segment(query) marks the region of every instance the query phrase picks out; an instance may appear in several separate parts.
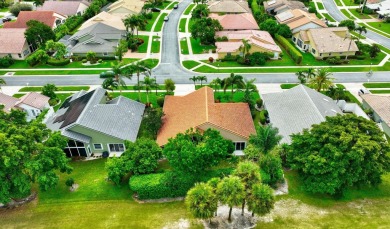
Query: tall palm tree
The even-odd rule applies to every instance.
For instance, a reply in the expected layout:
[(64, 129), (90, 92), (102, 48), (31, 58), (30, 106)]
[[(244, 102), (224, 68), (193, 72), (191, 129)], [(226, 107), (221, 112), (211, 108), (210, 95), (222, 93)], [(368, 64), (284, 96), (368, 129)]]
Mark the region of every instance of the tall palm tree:
[(244, 92), (244, 96), (243, 97), (242, 102), (248, 103), (248, 104), (251, 109), (254, 105), (254, 101), (252, 99), (252, 94), (258, 91), (256, 86), (254, 83), (256, 79), (253, 79), (249, 80), (244, 80), (244, 84), (242, 89), (239, 89), (239, 91), (243, 91)]
[(205, 76), (197, 76), (197, 80), (200, 81), (202, 87), (202, 83), (203, 81), (207, 82), (207, 77)]
[(344, 40), (349, 39), (350, 39), (348, 49), (348, 51), (346, 55), (345, 60), (349, 59), (348, 58), (348, 53), (351, 47), (353, 41), (359, 39), (356, 37), (348, 36), (350, 37), (346, 36), (344, 39)]
[(132, 76), (130, 72), (128, 67), (124, 66), (125, 65), (121, 62), (113, 66), (111, 70), (114, 72), (114, 79), (117, 83), (120, 89), (120, 95), (122, 92), (122, 88), (126, 88), (127, 87), (125, 82), (124, 79), (125, 78), (132, 79)]
[(153, 78), (149, 76), (145, 76), (143, 81), (140, 81), (140, 84), (145, 88), (147, 96), (147, 104), (149, 104), (149, 93), (152, 89), (157, 87), (156, 82), (157, 81)]
[(146, 77), (150, 77), (151, 73), (151, 69), (146, 65), (144, 61), (138, 61), (140, 62), (136, 62), (128, 66), (129, 71), (130, 75), (136, 74), (137, 76), (137, 81), (138, 93), (139, 101), (141, 101), (140, 90), (140, 75), (142, 72), (145, 76)]
[(130, 29), (132, 37), (134, 34), (134, 30), (137, 28), (138, 24), (138, 15), (134, 14), (130, 15), (129, 15), (124, 19), (123, 20), (125, 26), (128, 33), (129, 29)]
[(239, 48), (239, 50), (243, 53), (244, 57), (248, 55), (251, 48), (251, 43), (250, 45), (249, 40), (245, 39), (243, 39), (242, 42), (243, 43)]
[(4, 79), (2, 78), (0, 78), (0, 91), (2, 91), (1, 85), (6, 85), (6, 83)]
[(145, 28), (148, 23), (148, 22), (144, 15), (140, 14), (138, 15), (137, 16), (137, 24), (136, 29), (137, 27), (137, 40), (138, 38), (138, 31), (141, 30), (145, 29)]
[(315, 69), (313, 68), (309, 68), (305, 70), (304, 73), (306, 74), (306, 78), (309, 79), (315, 76)]
[(333, 79), (332, 74), (328, 69), (324, 68), (318, 68), (320, 69), (316, 69), (316, 76), (309, 81), (310, 86), (315, 89), (319, 92), (322, 90), (328, 90), (333, 84), (334, 77)]
[(103, 89), (109, 90), (113, 91), (113, 90), (118, 88), (119, 86), (118, 82), (114, 79), (115, 78), (110, 77), (108, 78), (107, 78), (103, 81), (102, 86)]
[(234, 85), (237, 85), (237, 88), (243, 88), (245, 83), (244, 84), (243, 77), (240, 75), (235, 75), (234, 73), (230, 73), (232, 74), (228, 77), (224, 79), (224, 86), (223, 88), (225, 93), (228, 87), (231, 86), (231, 92), (233, 97), (234, 92), (233, 89), (234, 89)]
[(367, 29), (366, 26), (363, 25), (358, 27), (354, 30), (357, 31), (359, 34), (358, 41), (360, 41), (361, 34), (364, 32), (365, 33), (367, 33)]
[(295, 73), (295, 74), (300, 82), (301, 84), (305, 84), (306, 82), (306, 75), (304, 71), (299, 71)]
[(219, 88), (221, 85), (222, 80), (221, 79), (217, 77), (217, 78), (213, 80), (210, 82), (210, 87), (211, 85), (214, 89), (214, 91), (220, 90), (219, 89)]
[(198, 82), (198, 77), (196, 76), (192, 76), (192, 77), (188, 79), (192, 81), (193, 81), (195, 87), (197, 80)]
[(327, 92), (327, 95), (338, 102), (339, 100), (344, 98), (345, 94), (345, 92), (343, 88), (340, 88), (336, 86), (331, 86)]

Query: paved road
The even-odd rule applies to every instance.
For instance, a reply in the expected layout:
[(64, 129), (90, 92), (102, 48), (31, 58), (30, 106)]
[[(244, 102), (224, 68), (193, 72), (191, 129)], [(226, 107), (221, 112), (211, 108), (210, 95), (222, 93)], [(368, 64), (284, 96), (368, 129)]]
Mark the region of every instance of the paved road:
[[(323, 0), (323, 2), (324, 6), (329, 13), (335, 20), (339, 22), (347, 19), (343, 13), (339, 10), (334, 0)], [(386, 37), (374, 32), (370, 30), (367, 30), (367, 33), (363, 34), (366, 37), (390, 49), (390, 39)]]

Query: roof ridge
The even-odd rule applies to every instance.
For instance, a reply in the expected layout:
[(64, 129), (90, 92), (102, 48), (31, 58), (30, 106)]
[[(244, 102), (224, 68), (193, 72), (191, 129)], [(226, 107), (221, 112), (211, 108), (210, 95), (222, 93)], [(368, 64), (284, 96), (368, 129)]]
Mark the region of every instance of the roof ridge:
[(309, 94), (308, 95), (307, 89), (313, 90), (309, 88), (304, 85), (300, 84), (299, 87), (300, 85), (301, 90), (303, 90), (305, 94), (309, 99), (309, 100), (311, 103), (316, 109), (315, 108), (316, 113), (318, 113), (322, 120), (325, 121), (325, 119), (319, 111), (318, 108), (314, 102)]
[(212, 122), (208, 121), (207, 121), (195, 127), (199, 127), (199, 126), (207, 123), (211, 125), (215, 126), (229, 132), (237, 135), (242, 137), (246, 139), (249, 139), (249, 136), (248, 138), (243, 135), (239, 133), (226, 128)]
[[(83, 117), (84, 116), (86, 111), (90, 105), (91, 103), (97, 95), (97, 93), (100, 88), (96, 88), (94, 91), (93, 95), (91, 97), (85, 106), (83, 110), (77, 119), (74, 123), (77, 124), (81, 125), (79, 123), (79, 122)], [(81, 95), (80, 97), (82, 97)]]
[(206, 113), (206, 122), (210, 121), (209, 120), (208, 115), (209, 114), (208, 109), (209, 104), (208, 103), (208, 93), (207, 86), (205, 86), (205, 95), (206, 101), (205, 99)]

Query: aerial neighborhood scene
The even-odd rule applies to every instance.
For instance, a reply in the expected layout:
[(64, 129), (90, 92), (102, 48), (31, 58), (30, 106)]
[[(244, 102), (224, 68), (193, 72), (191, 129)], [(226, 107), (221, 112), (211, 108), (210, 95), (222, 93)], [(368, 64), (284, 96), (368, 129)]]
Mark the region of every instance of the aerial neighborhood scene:
[(0, 6), (0, 228), (147, 228), (178, 229), (207, 228), (211, 229), (274, 228), (390, 228), (390, 0), (3, 0)]

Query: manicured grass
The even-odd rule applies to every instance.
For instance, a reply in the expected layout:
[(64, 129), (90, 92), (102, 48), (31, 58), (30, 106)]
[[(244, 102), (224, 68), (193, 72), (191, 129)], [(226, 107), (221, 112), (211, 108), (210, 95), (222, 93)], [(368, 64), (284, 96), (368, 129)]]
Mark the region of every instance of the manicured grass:
[[(214, 92), (214, 99), (219, 100), (220, 100), (221, 103), (232, 102), (242, 102), (244, 96), (244, 92), (238, 91), (233, 93), (233, 98), (232, 100), (231, 88), (226, 89), (226, 93), (219, 91), (218, 92)], [(260, 98), (259, 94), (257, 93), (253, 93), (253, 98), (255, 101)]]
[(0, 12), (8, 12), (9, 10), (9, 8), (7, 7), (6, 8), (2, 8), (1, 7)]
[(350, 12), (356, 17), (360, 19), (371, 19), (371, 17), (370, 17), (366, 14), (362, 13), (364, 14), (360, 13), (360, 9), (359, 12), (355, 9), (349, 9)]
[(184, 61), (182, 63), (185, 68), (190, 69), (191, 69), (199, 65), (200, 65), (200, 63), (196, 61), (188, 60)]
[[(137, 91), (137, 86), (135, 85), (128, 85), (125, 87), (118, 87), (121, 88), (123, 90), (132, 90)], [(159, 85), (158, 90), (165, 90), (165, 86), (163, 85)], [(119, 92), (120, 90), (121, 89), (116, 89), (113, 91), (115, 91)], [(140, 89), (143, 90), (145, 89)], [(155, 90), (154, 88), (153, 91)]]
[(154, 23), (157, 19), (157, 18), (160, 13), (158, 12), (153, 12), (152, 15), (153, 13), (153, 17), (151, 19), (147, 20), (148, 23), (145, 28), (145, 31), (151, 31), (152, 28)]
[(334, 18), (333, 20), (333, 16), (332, 18), (328, 13), (322, 13), (323, 16), (327, 19), (328, 19), (328, 21), (332, 22), (336, 22)]
[(17, 93), (12, 96), (15, 98), (19, 98), (23, 96), (24, 95), (26, 94), (24, 93)]
[[(137, 101), (139, 99), (138, 94), (138, 92), (122, 92), (122, 94), (119, 93), (121, 92), (113, 92), (109, 94), (114, 97), (114, 98), (119, 96), (120, 95)], [(150, 101), (153, 105), (153, 107), (159, 107), (157, 103), (157, 97), (162, 97), (166, 94), (162, 92), (158, 92), (156, 97), (156, 95), (154, 90), (152, 90), (149, 94), (149, 103)], [(147, 93), (145, 92), (140, 92), (141, 98), (141, 103), (146, 103), (147, 101)]]
[(341, 0), (334, 0), (337, 6), (342, 6)]
[(148, 67), (152, 69), (153, 68), (157, 66), (159, 61), (158, 59), (153, 59), (155, 58), (151, 59), (152, 58), (144, 60), (145, 65)]
[[(109, 68), (118, 63), (118, 61), (116, 60), (105, 60), (101, 63), (96, 65), (89, 66), (85, 65), (83, 65), (81, 61), (76, 61), (69, 64), (65, 66), (53, 66), (45, 64), (33, 66), (34, 67), (29, 66), (25, 60), (15, 60), (15, 63), (8, 68), (9, 69), (38, 69), (40, 68), (45, 69), (49, 68), (52, 69), (56, 69), (77, 68), (83, 69), (88, 68)], [(134, 62), (140, 59), (130, 58), (125, 58), (121, 61), (126, 64)]]
[(66, 99), (67, 98), (72, 95), (74, 94), (72, 93), (56, 93), (57, 95), (57, 97), (60, 101), (58, 105), (57, 103), (57, 105), (53, 107), (54, 111), (57, 111), (61, 106)]
[(183, 18), (182, 18), (179, 23), (179, 32), (185, 32), (185, 27), (187, 19)]
[[(111, 69), (109, 68), (108, 68), (104, 70), (48, 70), (30, 71), (26, 70), (20, 71), (14, 71), (16, 76), (19, 75), (74, 75), (93, 74), (99, 74), (103, 71)], [(0, 71), (0, 75), (1, 73), (2, 75), (8, 72), (14, 72), (11, 70), (9, 71)]]
[(181, 54), (189, 54), (188, 45), (186, 38), (185, 40), (180, 40), (180, 44)]
[[(364, 39), (366, 39), (366, 37), (362, 35), (361, 35), (358, 33), (354, 31), (350, 31), (350, 33), (361, 40)], [(362, 34), (364, 34), (363, 32)]]
[(325, 9), (322, 3), (321, 2), (317, 2), (318, 9), (321, 10)]
[(350, 19), (354, 19), (354, 17), (345, 9), (341, 9), (340, 11), (348, 18)]
[(159, 32), (163, 29), (162, 28), (164, 21), (164, 17), (168, 15), (167, 13), (162, 13), (157, 23), (156, 24), (156, 25), (153, 31), (155, 32)]
[(168, 5), (169, 6), (164, 9), (168, 10), (172, 10), (175, 4), (178, 4), (178, 2), (172, 2)]
[(184, 15), (189, 15), (191, 11), (195, 6), (197, 4), (190, 4), (186, 9), (184, 12)]
[(144, 43), (138, 47), (138, 53), (146, 53), (147, 51), (147, 49), (149, 41), (149, 36), (143, 35), (139, 35), (138, 37), (144, 41)]
[(386, 33), (389, 35), (390, 35), (390, 23), (374, 22), (368, 22), (369, 25)]
[[(57, 86), (58, 91), (72, 91), (89, 90), (90, 87), (88, 86)], [(41, 92), (43, 87), (39, 87), (39, 86), (37, 87), (24, 87), (19, 90), (19, 92)]]
[(371, 90), (369, 91), (373, 94), (390, 94), (390, 90)]
[(159, 38), (161, 37), (158, 36), (153, 36), (153, 38), (151, 50), (152, 53), (159, 53), (160, 51), (160, 46), (161, 42)]
[(190, 40), (192, 48), (193, 54), (197, 54), (208, 53), (208, 50), (215, 49), (216, 47), (212, 45), (201, 45), (199, 39), (195, 39), (191, 37)]
[(173, 1), (165, 1), (163, 2), (161, 7), (163, 8), (161, 9), (167, 9), (168, 7), (172, 2)]
[[(357, 6), (360, 4), (356, 4), (355, 5), (354, 0), (340, 0), (344, 2), (343, 3), (347, 6)], [(363, 4), (363, 0), (361, 1)]]
[(363, 86), (367, 88), (390, 88), (390, 83), (363, 83)]

